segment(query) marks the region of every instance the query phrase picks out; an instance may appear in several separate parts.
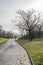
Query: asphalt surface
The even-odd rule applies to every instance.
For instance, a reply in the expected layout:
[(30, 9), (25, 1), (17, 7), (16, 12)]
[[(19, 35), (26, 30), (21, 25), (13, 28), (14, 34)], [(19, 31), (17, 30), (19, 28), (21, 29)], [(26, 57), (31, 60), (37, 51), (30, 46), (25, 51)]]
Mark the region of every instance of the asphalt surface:
[(0, 47), (0, 65), (31, 65), (30, 61), (26, 52), (24, 48), (19, 45), (18, 43), (13, 40), (10, 40), (7, 42), (6, 43), (1, 49)]

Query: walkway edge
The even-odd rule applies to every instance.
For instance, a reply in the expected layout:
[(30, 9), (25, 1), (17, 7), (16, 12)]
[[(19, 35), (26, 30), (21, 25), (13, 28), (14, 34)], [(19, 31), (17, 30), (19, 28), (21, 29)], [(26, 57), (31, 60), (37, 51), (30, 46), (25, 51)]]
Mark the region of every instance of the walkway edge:
[(18, 44), (24, 48), (27, 53), (29, 60), (30, 58), (31, 65), (34, 65), (33, 61), (31, 57), (30, 53), (28, 53), (27, 49), (22, 45), (18, 43)]

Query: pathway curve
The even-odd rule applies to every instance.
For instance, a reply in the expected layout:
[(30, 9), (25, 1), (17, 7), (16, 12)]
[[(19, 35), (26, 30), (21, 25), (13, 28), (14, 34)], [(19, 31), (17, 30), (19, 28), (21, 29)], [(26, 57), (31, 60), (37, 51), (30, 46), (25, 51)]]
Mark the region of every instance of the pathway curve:
[(10, 40), (7, 42), (6, 43), (0, 50), (0, 65), (31, 65), (30, 61), (26, 52), (24, 48), (19, 45), (18, 43), (13, 40)]

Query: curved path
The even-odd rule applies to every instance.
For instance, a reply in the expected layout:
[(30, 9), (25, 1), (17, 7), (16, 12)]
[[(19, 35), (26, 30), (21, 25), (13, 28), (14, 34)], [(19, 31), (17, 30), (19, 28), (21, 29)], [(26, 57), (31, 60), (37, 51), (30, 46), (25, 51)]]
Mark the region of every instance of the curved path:
[(7, 42), (6, 43), (0, 50), (0, 65), (31, 65), (30, 61), (26, 52), (24, 48), (23, 48), (16, 42), (12, 40), (10, 40)]

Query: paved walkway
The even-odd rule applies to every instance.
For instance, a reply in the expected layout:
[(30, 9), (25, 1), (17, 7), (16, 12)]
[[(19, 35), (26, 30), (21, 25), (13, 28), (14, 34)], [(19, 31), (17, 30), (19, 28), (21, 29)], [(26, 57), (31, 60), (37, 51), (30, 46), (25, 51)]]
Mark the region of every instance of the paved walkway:
[(31, 65), (30, 61), (26, 52), (24, 48), (22, 48), (19, 44), (12, 40), (9, 40), (0, 50), (0, 65)]

